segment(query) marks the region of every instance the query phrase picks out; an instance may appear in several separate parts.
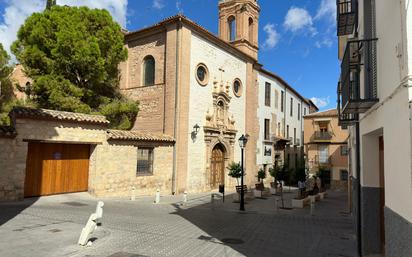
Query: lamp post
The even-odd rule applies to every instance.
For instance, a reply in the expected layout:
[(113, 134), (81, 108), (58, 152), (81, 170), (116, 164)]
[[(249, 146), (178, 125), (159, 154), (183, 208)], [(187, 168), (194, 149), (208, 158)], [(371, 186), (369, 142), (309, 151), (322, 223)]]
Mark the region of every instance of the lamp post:
[(246, 145), (248, 140), (246, 136), (244, 135), (242, 135), (239, 139), (239, 143), (241, 150), (241, 189), (240, 206), (240, 210), (243, 211), (245, 210), (244, 205), (244, 162), (244, 149)]

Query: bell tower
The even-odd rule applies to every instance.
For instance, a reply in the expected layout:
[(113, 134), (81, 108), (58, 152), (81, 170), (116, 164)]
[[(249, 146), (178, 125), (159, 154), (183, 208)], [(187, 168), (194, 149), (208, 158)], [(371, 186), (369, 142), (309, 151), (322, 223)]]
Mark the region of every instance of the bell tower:
[(260, 8), (256, 0), (219, 0), (219, 37), (228, 42), (237, 48), (255, 58), (256, 60), (258, 57), (258, 31)]

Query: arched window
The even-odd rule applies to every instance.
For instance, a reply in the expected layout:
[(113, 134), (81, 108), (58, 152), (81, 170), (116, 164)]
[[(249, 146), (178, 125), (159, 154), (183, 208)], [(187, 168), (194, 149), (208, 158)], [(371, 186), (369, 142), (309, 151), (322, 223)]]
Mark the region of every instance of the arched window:
[(233, 41), (236, 40), (236, 20), (234, 16), (230, 16), (228, 19), (229, 36), (229, 41)]
[(146, 86), (154, 85), (155, 81), (155, 58), (154, 60), (153, 56), (146, 56), (143, 61), (143, 80), (143, 85)]
[(254, 41), (254, 23), (252, 18), (249, 18), (249, 25), (248, 29), (249, 28), (248, 32), (249, 36), (249, 42), (253, 43)]

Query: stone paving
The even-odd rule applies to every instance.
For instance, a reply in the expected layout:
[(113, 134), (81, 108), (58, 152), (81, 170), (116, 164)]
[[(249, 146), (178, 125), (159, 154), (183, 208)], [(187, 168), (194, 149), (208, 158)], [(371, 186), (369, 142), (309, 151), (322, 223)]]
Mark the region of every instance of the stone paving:
[[(12, 203), (0, 203), (0, 256), (51, 256), (126, 257), (149, 256), (260, 256), (299, 257), (357, 257), (352, 217), (345, 213), (345, 195), (341, 193), (329, 192), (328, 196), (323, 202), (316, 202), (315, 212), (311, 216), (309, 208), (290, 210), (275, 209), (275, 196), (264, 199), (252, 199), (249, 195), (244, 214), (238, 211), (239, 204), (233, 202), (231, 197), (227, 196), (224, 204), (219, 198), (211, 202), (210, 194), (189, 195), (189, 202), (185, 205), (181, 204), (182, 196), (162, 197), (160, 204), (153, 204), (153, 197), (136, 199), (137, 201), (105, 199), (103, 224), (94, 234), (93, 244), (88, 247), (81, 247), (76, 245), (81, 229), (95, 208), (97, 200), (85, 193), (54, 196), (26, 200), (22, 202)], [(297, 192), (285, 193), (285, 204), (290, 207), (290, 200)]]

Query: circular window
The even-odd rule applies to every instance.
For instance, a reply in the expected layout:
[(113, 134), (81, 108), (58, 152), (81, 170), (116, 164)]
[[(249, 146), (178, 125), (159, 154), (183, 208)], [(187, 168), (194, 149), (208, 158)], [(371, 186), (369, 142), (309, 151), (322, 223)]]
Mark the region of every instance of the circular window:
[(203, 86), (207, 85), (208, 84), (209, 76), (208, 68), (203, 64), (201, 63), (202, 64), (198, 64), (196, 68), (196, 78), (199, 84)]
[(239, 97), (242, 95), (242, 84), (240, 80), (239, 79), (235, 79), (233, 83), (233, 91), (236, 96)]

